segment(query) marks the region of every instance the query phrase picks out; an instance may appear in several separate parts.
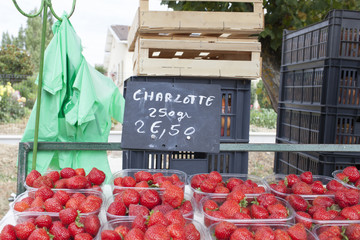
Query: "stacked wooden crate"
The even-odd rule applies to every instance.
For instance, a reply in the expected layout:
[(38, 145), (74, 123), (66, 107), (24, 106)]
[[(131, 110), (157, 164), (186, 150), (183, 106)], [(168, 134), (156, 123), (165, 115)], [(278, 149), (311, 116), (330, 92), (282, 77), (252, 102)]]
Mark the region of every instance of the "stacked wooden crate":
[[(231, 3), (245, 2), (252, 5), (253, 12), (226, 12), (204, 11), (149, 11), (149, 0), (140, 0), (140, 4), (128, 36), (129, 50), (134, 52), (133, 63), (134, 76), (190, 76), (253, 79), (260, 77), (261, 73), (261, 45), (257, 39), (257, 35), (264, 29), (264, 17), (262, 5), (262, 0), (232, 0)], [(227, 0), (207, 0), (207, 2), (230, 2)]]

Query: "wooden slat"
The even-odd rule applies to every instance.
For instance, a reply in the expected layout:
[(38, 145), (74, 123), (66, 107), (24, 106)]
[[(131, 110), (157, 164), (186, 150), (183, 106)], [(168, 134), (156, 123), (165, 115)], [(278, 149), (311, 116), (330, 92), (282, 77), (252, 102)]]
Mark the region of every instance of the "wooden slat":
[(139, 17), (140, 11), (138, 7), (138, 10), (137, 10), (131, 27), (128, 33), (128, 50), (130, 51), (134, 51), (134, 49), (137, 36), (138, 38), (139, 22)]

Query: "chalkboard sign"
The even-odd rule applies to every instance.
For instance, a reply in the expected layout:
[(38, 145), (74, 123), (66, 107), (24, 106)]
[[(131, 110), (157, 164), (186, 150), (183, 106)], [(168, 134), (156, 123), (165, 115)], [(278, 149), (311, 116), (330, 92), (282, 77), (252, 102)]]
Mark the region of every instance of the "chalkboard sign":
[(219, 152), (221, 98), (220, 85), (195, 84), (152, 82), (133, 82), (129, 81), (127, 86), (125, 98), (125, 107), (122, 137), (122, 148), (127, 149), (132, 149), (176, 151), (185, 151), (208, 152), (215, 153)]

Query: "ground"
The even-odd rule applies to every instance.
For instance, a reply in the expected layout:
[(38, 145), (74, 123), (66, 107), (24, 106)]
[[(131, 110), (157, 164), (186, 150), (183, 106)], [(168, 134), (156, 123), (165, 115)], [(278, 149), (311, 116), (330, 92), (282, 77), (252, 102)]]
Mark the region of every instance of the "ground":
[[(17, 174), (17, 166), (16, 166), (18, 151), (18, 146), (14, 145), (0, 144), (0, 187), (1, 191), (0, 204), (0, 219), (4, 216), (9, 209), (9, 202), (8, 200), (11, 194), (16, 192)], [(262, 177), (272, 174), (273, 168), (274, 153), (264, 152), (249, 152), (249, 164), (248, 173), (254, 175)], [(10, 128), (16, 128), (18, 132), (16, 133), (11, 132), (11, 134), (21, 134), (23, 131), (23, 127), (19, 126), (19, 124), (12, 126), (0, 125), (0, 134), (4, 134)], [(264, 129), (260, 129), (255, 127), (251, 127), (251, 131), (257, 131), (255, 132), (266, 131), (274, 131), (272, 130)]]

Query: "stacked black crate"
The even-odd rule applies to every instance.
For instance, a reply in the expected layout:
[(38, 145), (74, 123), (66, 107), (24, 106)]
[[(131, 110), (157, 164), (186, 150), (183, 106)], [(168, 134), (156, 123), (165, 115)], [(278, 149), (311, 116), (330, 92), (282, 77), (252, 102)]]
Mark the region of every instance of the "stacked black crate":
[[(360, 11), (332, 10), (324, 21), (293, 32), (284, 31), (281, 76), (281, 86), (278, 110), (277, 143), (330, 144), (360, 144), (360, 138)], [(315, 152), (280, 152), (275, 155), (275, 172), (280, 173), (293, 173), (298, 174), (304, 171), (311, 171), (315, 174), (330, 175), (332, 171), (343, 168), (349, 165), (360, 165), (360, 154), (332, 153), (325, 153)]]

